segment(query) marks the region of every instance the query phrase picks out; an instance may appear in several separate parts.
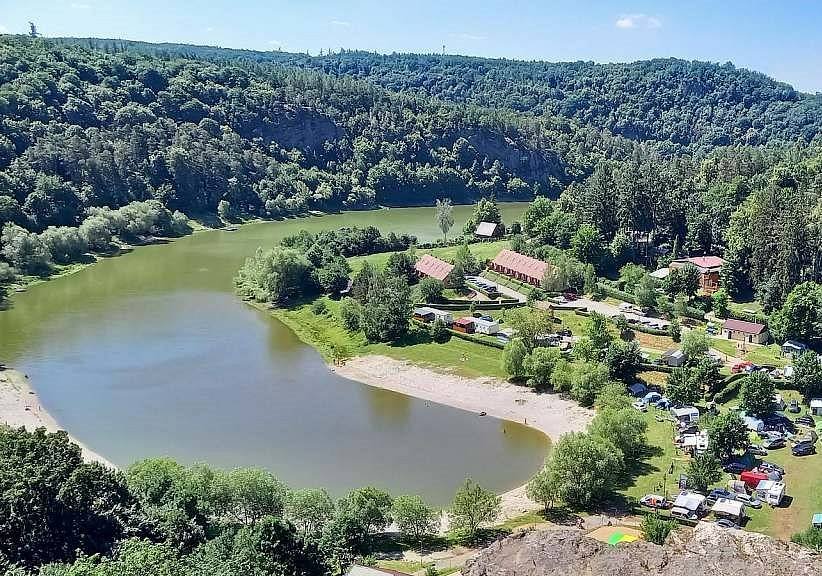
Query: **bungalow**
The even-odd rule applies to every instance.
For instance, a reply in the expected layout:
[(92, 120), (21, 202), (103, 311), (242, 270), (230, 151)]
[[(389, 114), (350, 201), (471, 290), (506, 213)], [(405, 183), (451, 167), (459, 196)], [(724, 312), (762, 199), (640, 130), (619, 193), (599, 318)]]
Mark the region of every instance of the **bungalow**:
[(786, 487), (784, 482), (767, 479), (768, 480), (761, 480), (756, 486), (755, 491), (758, 497), (763, 500), (768, 504), (775, 507), (780, 505), (785, 495)]
[(475, 319), (468, 317), (461, 317), (453, 322), (452, 329), (458, 332), (470, 334), (475, 332)]
[(486, 334), (491, 335), (496, 334), (500, 331), (500, 327), (498, 322), (493, 320), (488, 320), (481, 318), (473, 318), (474, 328), (477, 333)]
[(451, 313), (434, 308), (425, 306), (414, 309), (413, 314), (414, 318), (426, 322), (432, 322), (439, 320), (448, 325), (453, 324), (453, 318)]
[(722, 336), (725, 338), (749, 343), (760, 344), (766, 343), (768, 338), (768, 331), (765, 325), (757, 323), (744, 321), (735, 319), (728, 319), (723, 323), (722, 330)]
[(822, 416), (822, 398), (815, 398), (810, 400), (809, 407), (810, 405), (810, 411), (813, 416)]
[(807, 345), (801, 342), (794, 340), (787, 340), (782, 344), (781, 348), (781, 352), (783, 356), (788, 357), (794, 357), (802, 353), (807, 349)]
[(670, 349), (661, 355), (660, 360), (666, 365), (670, 367), (682, 367), (687, 359), (687, 356), (682, 349)]
[(429, 254), (425, 254), (419, 259), (415, 265), (415, 269), (419, 277), (430, 277), (445, 282), (452, 271), (454, 266)]
[(482, 239), (489, 239), (501, 236), (503, 232), (503, 228), (501, 224), (490, 222), (480, 222), (474, 232), (475, 236)]
[(699, 288), (706, 294), (712, 294), (718, 290), (720, 285), (720, 271), (725, 262), (722, 258), (715, 256), (702, 256), (697, 257), (678, 259), (671, 262), (670, 267), (672, 269), (682, 268), (689, 264), (695, 265), (700, 274), (699, 281)]
[(743, 502), (726, 498), (719, 498), (715, 503), (711, 510), (716, 517), (721, 518), (726, 518), (733, 521), (739, 525), (745, 517), (745, 508)]
[(488, 268), (499, 273), (536, 286), (540, 285), (550, 265), (543, 261), (506, 249), (503, 249), (490, 263)]
[(700, 516), (704, 513), (706, 496), (694, 492), (682, 491), (677, 497), (671, 509), (671, 515), (674, 517), (689, 520), (698, 520)]

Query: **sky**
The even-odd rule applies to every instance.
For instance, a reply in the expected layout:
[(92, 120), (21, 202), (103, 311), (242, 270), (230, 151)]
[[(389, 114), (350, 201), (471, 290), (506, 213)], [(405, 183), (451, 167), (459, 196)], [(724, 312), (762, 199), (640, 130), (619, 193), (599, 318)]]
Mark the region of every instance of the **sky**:
[(446, 53), (531, 60), (621, 62), (660, 57), (675, 57), (726, 63), (757, 70), (806, 92), (822, 92), (822, 3), (815, 0), (762, 1), (714, 0), (645, 1), (639, 0), (564, 1), (544, 0), (419, 0), (400, 2), (383, 0), (0, 0), (0, 33), (26, 33), (31, 20), (43, 36), (61, 36), (122, 38), (155, 42), (177, 42), (252, 49), (318, 53), (322, 49), (359, 49), (380, 52), (441, 52), (444, 45)]

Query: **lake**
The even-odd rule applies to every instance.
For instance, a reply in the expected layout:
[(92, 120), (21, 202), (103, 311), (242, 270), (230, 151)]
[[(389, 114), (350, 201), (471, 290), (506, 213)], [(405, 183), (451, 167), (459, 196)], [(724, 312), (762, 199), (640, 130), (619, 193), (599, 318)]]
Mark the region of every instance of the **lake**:
[[(446, 505), (458, 485), (468, 476), (499, 492), (521, 485), (541, 464), (548, 444), (544, 435), (518, 424), (500, 421), (362, 385), (331, 374), (318, 353), (270, 315), (243, 304), (232, 292), (232, 278), (244, 259), (259, 246), (274, 246), (281, 237), (298, 231), (374, 225), (384, 232), (413, 233), (423, 242), (439, 238), (432, 207), (349, 213), (245, 225), (237, 231), (206, 231), (167, 244), (142, 247), (119, 257), (106, 259), (78, 273), (34, 286), (24, 293), (14, 295), (11, 308), (0, 313), (0, 360), (27, 373), (47, 410), (78, 439), (120, 467), (149, 456), (171, 456), (183, 462), (203, 461), (217, 467), (260, 466), (269, 469), (293, 487), (323, 486), (336, 495), (367, 483), (399, 493), (419, 493), (436, 505)], [(503, 217), (508, 223), (521, 217), (525, 204), (502, 204)], [(455, 207), (455, 232), (470, 215), (470, 206)]]

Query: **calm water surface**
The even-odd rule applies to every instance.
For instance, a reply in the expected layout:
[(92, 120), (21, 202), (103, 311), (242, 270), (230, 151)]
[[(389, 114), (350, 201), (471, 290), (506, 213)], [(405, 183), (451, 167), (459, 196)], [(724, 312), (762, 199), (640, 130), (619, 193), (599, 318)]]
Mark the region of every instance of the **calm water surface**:
[[(543, 436), (518, 424), (496, 420), (361, 385), (330, 373), (319, 355), (276, 320), (241, 303), (232, 293), (232, 277), (244, 259), (259, 246), (273, 246), (281, 237), (303, 228), (313, 230), (372, 224), (389, 231), (414, 233), (423, 241), (439, 237), (431, 207), (357, 213), (248, 225), (235, 232), (203, 232), (168, 244), (139, 248), (129, 254), (103, 261), (79, 273), (44, 283), (14, 297), (12, 308), (0, 313), (0, 359), (28, 373), (45, 407), (74, 436), (121, 467), (147, 456), (168, 455), (186, 462), (203, 461), (222, 467), (253, 465), (267, 467), (292, 486), (323, 486), (335, 493), (370, 483), (398, 493), (420, 493), (436, 504), (445, 504), (466, 475), (495, 490), (505, 490), (522, 483), (541, 463), (547, 444)], [(525, 205), (502, 205), (506, 222), (520, 217)], [(455, 227), (461, 227), (471, 209), (458, 206)]]

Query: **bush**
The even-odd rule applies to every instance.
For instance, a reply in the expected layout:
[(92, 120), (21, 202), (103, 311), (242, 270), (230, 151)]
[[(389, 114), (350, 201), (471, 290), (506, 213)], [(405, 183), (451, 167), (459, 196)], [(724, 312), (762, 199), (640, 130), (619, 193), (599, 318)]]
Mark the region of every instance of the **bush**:
[(348, 331), (355, 332), (360, 329), (361, 313), (361, 306), (359, 302), (353, 298), (347, 297), (341, 301), (340, 308), (340, 319), (343, 325)]
[(318, 316), (324, 315), (328, 312), (328, 308), (326, 303), (323, 299), (319, 299), (314, 301), (311, 305), (311, 309), (312, 313)]
[(647, 541), (660, 545), (664, 543), (669, 534), (675, 529), (676, 525), (674, 521), (661, 518), (658, 514), (648, 514), (642, 520), (641, 527), (644, 537)]
[(425, 303), (433, 303), (440, 302), (442, 299), (445, 286), (442, 282), (434, 278), (426, 277), (419, 282), (419, 286), (420, 300)]
[(818, 554), (822, 552), (822, 528), (810, 527), (803, 532), (793, 534), (791, 537), (791, 541), (801, 545), (812, 550)]
[(451, 333), (444, 322), (440, 319), (436, 319), (430, 326), (430, 335), (433, 341), (439, 343), (443, 343), (449, 340), (451, 336)]

